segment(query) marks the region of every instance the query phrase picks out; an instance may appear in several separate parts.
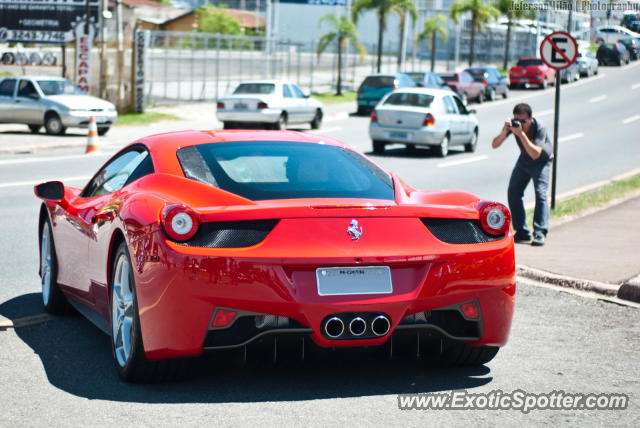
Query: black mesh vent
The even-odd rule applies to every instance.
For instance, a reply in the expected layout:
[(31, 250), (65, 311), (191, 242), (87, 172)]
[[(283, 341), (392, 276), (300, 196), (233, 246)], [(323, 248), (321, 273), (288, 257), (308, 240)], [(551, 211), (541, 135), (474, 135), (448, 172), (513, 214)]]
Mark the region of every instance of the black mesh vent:
[(263, 241), (276, 225), (279, 220), (275, 219), (273, 220), (262, 220), (218, 222), (201, 223), (196, 234), (193, 238), (179, 244), (194, 247), (227, 248), (236, 248), (253, 246)]
[(490, 235), (484, 232), (477, 220), (438, 218), (421, 218), (422, 221), (432, 234), (438, 239), (445, 242), (455, 244), (482, 243), (499, 240), (505, 237), (504, 234), (496, 236)]

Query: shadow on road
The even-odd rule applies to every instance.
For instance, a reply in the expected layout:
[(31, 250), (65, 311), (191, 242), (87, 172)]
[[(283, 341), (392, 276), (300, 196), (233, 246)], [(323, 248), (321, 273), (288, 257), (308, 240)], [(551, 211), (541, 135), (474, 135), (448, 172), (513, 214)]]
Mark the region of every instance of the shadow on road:
[[(374, 157), (396, 157), (420, 159), (423, 158), (437, 158), (439, 157), (435, 150), (425, 147), (418, 147), (410, 148), (404, 147), (390, 148), (386, 147), (383, 154), (377, 154), (371, 151), (364, 153), (368, 156)], [(465, 154), (464, 149), (456, 147), (451, 147), (446, 158), (442, 158), (443, 161), (456, 156)]]
[[(461, 369), (426, 368), (422, 362), (409, 360), (389, 360), (371, 357), (343, 358), (330, 355), (310, 361), (268, 367), (251, 365), (240, 367), (231, 361), (208, 358), (192, 359), (194, 374), (183, 382), (152, 385), (130, 385), (120, 380), (113, 365), (109, 338), (80, 315), (69, 315), (38, 324), (17, 328), (16, 333), (40, 358), (50, 383), (61, 390), (83, 398), (129, 402), (162, 403), (205, 403), (291, 401), (408, 393), (424, 393), (456, 389), (469, 389), (485, 385), (493, 380), (488, 367)], [(0, 305), (0, 315), (13, 319), (42, 312), (39, 292), (17, 297)], [(8, 333), (0, 331), (0, 335)]]

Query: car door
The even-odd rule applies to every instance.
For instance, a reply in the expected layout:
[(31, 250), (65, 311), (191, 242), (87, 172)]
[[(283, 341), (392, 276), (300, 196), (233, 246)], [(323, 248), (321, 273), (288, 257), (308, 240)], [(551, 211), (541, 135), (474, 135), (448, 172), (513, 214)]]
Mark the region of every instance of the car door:
[(21, 123), (42, 125), (44, 119), (44, 106), (40, 100), (40, 96), (33, 82), (28, 79), (20, 79), (14, 103), (13, 113), (16, 122)]
[(469, 113), (467, 107), (465, 106), (460, 98), (456, 96), (452, 96), (454, 102), (455, 102), (458, 112), (456, 119), (460, 125), (460, 141), (465, 143), (471, 141), (471, 135), (473, 131), (473, 127), (469, 117)]
[(443, 97), (443, 103), (445, 107), (445, 112), (446, 120), (448, 121), (450, 134), (451, 135), (450, 142), (452, 144), (456, 144), (462, 141), (461, 133), (463, 133), (463, 125), (460, 121), (457, 107), (453, 99), (453, 95), (447, 95)]
[(295, 98), (299, 104), (300, 111), (300, 115), (299, 122), (310, 122), (315, 115), (315, 107), (310, 101), (308, 97), (306, 97), (302, 91), (297, 85), (292, 83), (290, 86), (293, 91)]
[(300, 108), (298, 104), (297, 98), (295, 98), (293, 91), (288, 83), (283, 83), (282, 86), (282, 92), (283, 108), (287, 113), (289, 123), (295, 123), (299, 122)]
[(17, 80), (12, 78), (6, 78), (0, 82), (0, 122), (4, 122), (6, 123), (11, 122), (13, 118), (12, 116), (14, 100), (14, 96), (16, 85)]

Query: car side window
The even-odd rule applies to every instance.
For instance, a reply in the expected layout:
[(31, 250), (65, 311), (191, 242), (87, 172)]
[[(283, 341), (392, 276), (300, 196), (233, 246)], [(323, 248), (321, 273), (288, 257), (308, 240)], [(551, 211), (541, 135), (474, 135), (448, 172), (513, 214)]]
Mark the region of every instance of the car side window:
[(297, 98), (305, 98), (304, 94), (300, 88), (296, 85), (294, 84), (292, 84), (290, 85), (293, 90), (294, 93)]
[(111, 193), (120, 189), (136, 179), (153, 172), (153, 166), (149, 152), (143, 149), (137, 148), (126, 152), (120, 155), (104, 166), (94, 178), (90, 181), (82, 192), (81, 196), (87, 198)]
[(292, 92), (291, 91), (289, 87), (290, 86), (285, 84), (281, 87), (283, 87), (283, 97), (286, 98), (293, 98)]
[(31, 97), (38, 94), (32, 82), (28, 80), (21, 80), (19, 84), (18, 92), (17, 96), (20, 97)]
[(446, 96), (445, 98), (444, 96), (444, 101), (446, 108), (446, 112), (449, 114), (457, 114), (458, 112), (456, 107), (453, 101), (450, 96)]
[(460, 114), (467, 114), (468, 112), (466, 106), (465, 106), (460, 98), (456, 96), (453, 96), (453, 99), (455, 103)]
[(0, 96), (4, 96), (11, 97), (13, 96), (15, 87), (16, 81), (15, 79), (6, 79), (0, 83)]

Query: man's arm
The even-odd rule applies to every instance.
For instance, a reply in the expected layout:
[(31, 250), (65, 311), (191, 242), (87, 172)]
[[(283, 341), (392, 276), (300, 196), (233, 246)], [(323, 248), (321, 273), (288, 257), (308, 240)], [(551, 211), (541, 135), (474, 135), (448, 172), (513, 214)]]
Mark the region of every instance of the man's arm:
[(519, 137), (526, 152), (533, 160), (537, 160), (541, 156), (542, 152), (542, 147), (533, 144), (521, 127), (512, 127), (512, 131), (515, 135)]
[(493, 139), (492, 144), (492, 148), (496, 149), (497, 148), (502, 144), (509, 135), (509, 134), (511, 130), (511, 123), (509, 118), (508, 117), (504, 124), (502, 131)]

